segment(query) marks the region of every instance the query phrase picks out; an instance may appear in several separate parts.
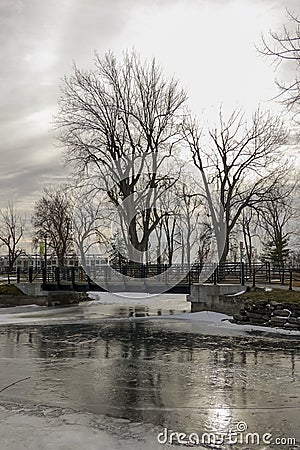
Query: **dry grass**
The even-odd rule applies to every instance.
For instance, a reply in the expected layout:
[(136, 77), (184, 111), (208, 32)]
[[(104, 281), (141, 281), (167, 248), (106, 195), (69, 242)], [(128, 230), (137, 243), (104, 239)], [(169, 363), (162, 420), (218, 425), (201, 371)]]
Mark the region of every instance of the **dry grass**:
[(24, 295), (17, 287), (12, 284), (3, 284), (5, 285), (0, 285), (0, 295), (8, 295), (17, 296)]
[(240, 296), (245, 297), (255, 301), (267, 301), (269, 302), (274, 301), (282, 303), (286, 303), (291, 302), (296, 303), (300, 303), (300, 291), (292, 291), (280, 289), (274, 289), (270, 291), (266, 291), (261, 288), (256, 288), (255, 291), (246, 292)]

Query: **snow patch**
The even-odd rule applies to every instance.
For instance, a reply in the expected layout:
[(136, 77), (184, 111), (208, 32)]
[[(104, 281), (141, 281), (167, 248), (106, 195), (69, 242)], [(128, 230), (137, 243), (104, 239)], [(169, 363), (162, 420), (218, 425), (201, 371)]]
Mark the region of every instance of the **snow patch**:
[(246, 332), (258, 332), (271, 333), (279, 335), (287, 335), (300, 336), (300, 331), (296, 330), (285, 330), (281, 328), (273, 327), (260, 326), (256, 326), (248, 324), (236, 324), (229, 321), (233, 318), (225, 314), (209, 311), (200, 311), (202, 312), (180, 314), (176, 314), (171, 316), (166, 317), (166, 316), (160, 318), (163, 319), (181, 319), (190, 321), (198, 323), (199, 325), (204, 324), (210, 324), (211, 328), (215, 328), (217, 330), (222, 334), (222, 330), (225, 331), (231, 330), (234, 331), (240, 331), (243, 335), (245, 331)]

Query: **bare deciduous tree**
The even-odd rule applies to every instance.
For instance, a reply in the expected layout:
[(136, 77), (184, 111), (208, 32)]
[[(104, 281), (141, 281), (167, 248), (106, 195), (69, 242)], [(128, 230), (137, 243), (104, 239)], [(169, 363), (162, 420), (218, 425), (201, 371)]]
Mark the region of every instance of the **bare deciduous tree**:
[[(165, 211), (172, 211), (165, 215), (156, 229), (157, 239), (158, 244), (157, 249), (158, 261), (161, 261), (162, 247), (165, 242), (164, 255), (167, 255), (168, 264), (172, 264), (175, 258), (177, 262), (180, 260), (182, 264), (186, 264), (190, 268), (193, 261), (199, 260), (199, 251), (204, 257), (204, 252), (200, 252), (203, 244), (202, 239), (205, 239), (205, 249), (208, 243), (207, 239), (203, 238), (208, 236), (204, 229), (203, 224), (207, 218), (207, 212), (203, 206), (201, 190), (193, 178), (192, 174), (183, 172), (182, 179), (178, 180), (172, 189), (168, 190), (162, 198), (161, 205)], [(188, 183), (184, 182), (187, 178)]]
[(258, 50), (265, 56), (273, 58), (274, 63), (278, 65), (282, 62), (287, 61), (295, 64), (296, 74), (294, 81), (290, 83), (281, 82), (277, 80), (276, 83), (280, 90), (284, 106), (285, 105), (289, 110), (295, 111), (295, 116), (300, 113), (300, 80), (297, 74), (300, 68), (300, 19), (288, 11), (289, 18), (295, 29), (292, 31), (286, 26), (283, 27), (283, 31), (280, 33), (270, 31), (271, 44), (267, 41), (266, 37), (262, 36), (262, 48)]
[(294, 232), (292, 225), (292, 219), (295, 218), (297, 213), (292, 204), (292, 194), (296, 185), (286, 184), (269, 192), (268, 198), (258, 207), (258, 223), (265, 233), (264, 252), (264, 259), (268, 260), (278, 266), (283, 267), (289, 255), (289, 241), (290, 237)]
[(174, 254), (180, 245), (178, 238), (178, 225), (180, 213), (180, 202), (176, 194), (176, 185), (171, 189), (167, 190), (161, 198), (160, 205), (164, 212), (165, 213), (160, 222), (156, 228), (156, 235), (158, 239), (158, 243), (156, 251), (158, 259), (161, 262), (168, 263), (170, 266), (173, 262)]
[(200, 225), (200, 231), (198, 240), (197, 244), (198, 244), (196, 261), (201, 265), (205, 264), (206, 261), (209, 254), (210, 250), (212, 235), (212, 229), (211, 224), (205, 221), (203, 221)]
[[(240, 111), (234, 111), (226, 122), (221, 111), (219, 117), (219, 127), (209, 131), (209, 141), (206, 145), (202, 143), (200, 131), (195, 120), (185, 125), (185, 136), (190, 148), (195, 166), (199, 169), (203, 182), (215, 234), (217, 238), (220, 263), (225, 262), (229, 249), (229, 239), (244, 209), (259, 204), (280, 180), (287, 171), (287, 164), (284, 157), (282, 146), (286, 141), (286, 134), (279, 118), (273, 118), (270, 114), (257, 110), (249, 122)], [(214, 194), (217, 200), (215, 203)]]
[(254, 252), (255, 247), (253, 242), (255, 238), (259, 237), (258, 229), (258, 222), (257, 209), (259, 208), (259, 204), (255, 209), (254, 207), (250, 208), (247, 207), (243, 210), (239, 221), (240, 223), (245, 249), (246, 260), (249, 266), (250, 270), (252, 269), (253, 260), (255, 255)]
[[(179, 225), (181, 230), (182, 252), (182, 262), (186, 262), (189, 269), (194, 258), (198, 259), (201, 252), (202, 256), (204, 256), (203, 249), (204, 240), (207, 244), (206, 236), (207, 237), (206, 231), (206, 226), (203, 227), (204, 218), (203, 215), (207, 216), (205, 210), (204, 212), (202, 195), (199, 194), (200, 189), (197, 185), (194, 179), (189, 175), (189, 184), (183, 183), (177, 183), (176, 187), (177, 195), (180, 200), (180, 214), (179, 218), (180, 222)], [(196, 246), (198, 247), (196, 251)]]
[(35, 229), (37, 239), (42, 240), (47, 239), (47, 244), (54, 252), (57, 257), (59, 266), (62, 267), (65, 262), (65, 258), (67, 254), (71, 249), (72, 245), (72, 208), (70, 198), (67, 192), (66, 186), (62, 185), (45, 189), (42, 198), (36, 202), (32, 219), (32, 223)]
[(110, 213), (109, 208), (107, 208), (103, 198), (103, 193), (99, 192), (96, 196), (80, 192), (80, 195), (75, 187), (70, 191), (74, 198), (73, 221), (73, 231), (72, 235), (75, 248), (80, 256), (81, 264), (85, 266), (86, 262), (86, 256), (89, 252), (96, 253), (100, 253), (99, 250), (102, 243), (106, 248), (106, 244), (109, 237)]
[(8, 254), (8, 271), (11, 271), (17, 259), (21, 255), (26, 253), (20, 246), (21, 240), (23, 236), (24, 232), (25, 224), (25, 220), (21, 217), (20, 213), (16, 210), (12, 202), (8, 202), (7, 206), (0, 210), (0, 245), (5, 247), (5, 249)]
[(142, 63), (135, 53), (125, 55), (122, 62), (118, 63), (110, 52), (102, 60), (96, 55), (94, 71), (83, 71), (74, 66), (74, 74), (64, 80), (60, 104), (60, 111), (56, 120), (57, 127), (61, 130), (60, 138), (66, 149), (66, 160), (75, 166), (78, 173), (97, 174), (102, 179), (111, 202), (118, 210), (127, 229), (129, 256), (133, 261), (141, 260), (141, 252), (147, 251), (150, 235), (160, 221), (164, 213), (155, 207), (162, 192), (171, 187), (176, 181), (161, 170), (166, 160), (176, 153), (176, 147), (182, 138), (179, 125), (182, 121), (183, 107), (187, 96), (174, 79), (165, 80), (154, 59), (150, 64)]

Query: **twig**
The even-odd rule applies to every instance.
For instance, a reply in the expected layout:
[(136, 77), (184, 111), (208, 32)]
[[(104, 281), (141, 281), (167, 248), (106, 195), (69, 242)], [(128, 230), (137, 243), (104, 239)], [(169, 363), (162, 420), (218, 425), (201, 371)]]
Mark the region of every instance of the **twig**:
[(25, 378), (24, 378), (16, 381), (6, 386), (0, 390), (0, 393), (7, 389), (8, 388), (16, 384), (31, 378), (30, 376)]

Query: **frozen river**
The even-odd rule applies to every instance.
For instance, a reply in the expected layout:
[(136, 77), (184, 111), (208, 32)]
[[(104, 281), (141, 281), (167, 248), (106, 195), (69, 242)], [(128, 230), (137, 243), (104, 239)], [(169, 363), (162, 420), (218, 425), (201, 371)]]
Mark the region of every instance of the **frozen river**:
[[(214, 433), (216, 442), (207, 441), (195, 448), (249, 449), (297, 449), (299, 442), (300, 357), (299, 338), (297, 334), (283, 335), (262, 330), (257, 332), (228, 325), (223, 316), (204, 314), (196, 316), (199, 320), (191, 320), (188, 304), (183, 296), (168, 295), (141, 301), (127, 298), (112, 298), (105, 293), (98, 300), (67, 308), (19, 307), (0, 310), (0, 353), (1, 357), (0, 402), (0, 449), (88, 449), (146, 449), (170, 448), (157, 442), (157, 434), (162, 442), (173, 431), (203, 438), (203, 433)], [(244, 441), (246, 432), (255, 433), (260, 442), (249, 446)], [(229, 446), (228, 433), (239, 429), (236, 435), (241, 442)], [(285, 443), (287, 438), (296, 438), (298, 443)], [(222, 435), (224, 443), (218, 446)], [(188, 448), (182, 445), (173, 448)], [(281, 440), (276, 446), (275, 439)]]

